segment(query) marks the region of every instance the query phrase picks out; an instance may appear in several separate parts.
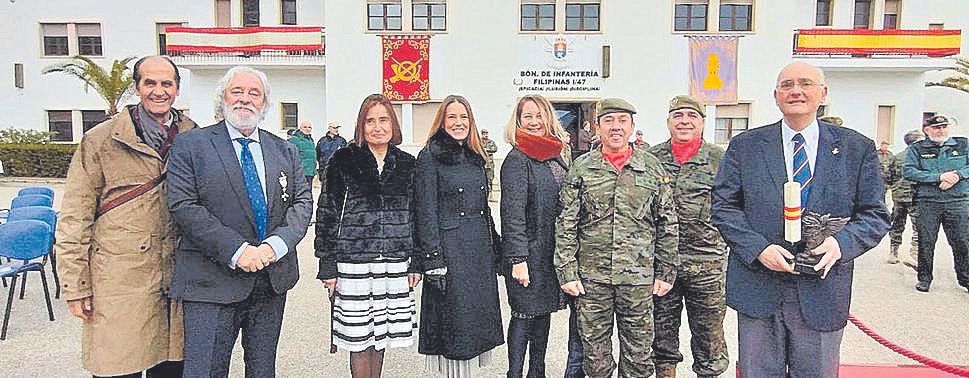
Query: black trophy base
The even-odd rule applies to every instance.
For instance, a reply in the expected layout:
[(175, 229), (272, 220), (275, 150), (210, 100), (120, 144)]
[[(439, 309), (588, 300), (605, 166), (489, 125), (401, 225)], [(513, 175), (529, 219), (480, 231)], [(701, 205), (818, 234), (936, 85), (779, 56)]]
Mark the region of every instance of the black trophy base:
[(820, 261), (821, 256), (812, 255), (806, 246), (805, 242), (802, 241), (792, 244), (792, 253), (795, 257), (794, 260), (790, 261), (793, 265), (794, 274), (808, 278), (821, 279), (823, 271), (817, 271), (813, 268)]

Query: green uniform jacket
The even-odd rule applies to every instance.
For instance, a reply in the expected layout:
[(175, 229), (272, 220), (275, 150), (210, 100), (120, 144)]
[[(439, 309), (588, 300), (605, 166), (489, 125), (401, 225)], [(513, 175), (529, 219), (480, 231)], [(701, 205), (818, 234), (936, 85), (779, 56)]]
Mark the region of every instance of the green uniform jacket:
[(634, 149), (632, 156), (619, 173), (596, 149), (578, 158), (569, 171), (560, 191), (560, 199), (563, 209), (556, 221), (556, 244), (554, 262), (559, 280), (562, 284), (582, 279), (606, 284), (641, 285), (652, 285), (654, 278), (670, 283), (674, 282), (679, 262), (677, 250), (678, 232), (676, 209), (668, 176), (659, 161), (645, 150)]
[[(965, 137), (951, 137), (941, 145), (935, 143), (928, 139), (913, 143), (906, 151), (906, 159), (902, 169), (903, 177), (915, 183), (916, 199), (937, 202), (943, 202), (948, 200), (969, 198), (969, 182), (965, 179), (969, 178), (969, 143)], [(957, 184), (945, 191), (939, 190), (940, 176), (944, 172), (956, 170), (961, 179)]]
[(892, 161), (889, 169), (889, 173), (886, 182), (889, 186), (891, 190), (893, 202), (914, 202), (914, 195), (913, 182), (903, 178), (902, 173), (902, 168), (906, 155), (905, 151), (896, 155)]
[(684, 266), (691, 263), (714, 262), (723, 262), (726, 258), (726, 244), (718, 230), (711, 222), (711, 193), (714, 181), (724, 150), (719, 146), (703, 141), (698, 152), (681, 166), (673, 157), (670, 140), (647, 150), (662, 162), (664, 169), (670, 174), (673, 197), (676, 203), (679, 223), (679, 242), (678, 249), (680, 260)]
[(895, 156), (890, 152), (882, 152), (878, 149), (877, 154), (879, 161), (881, 175), (883, 180), (884, 186), (886, 190), (889, 188), (888, 180), (889, 180), (891, 165), (894, 160)]
[(300, 158), (304, 172), (304, 176), (314, 176), (316, 173), (316, 153), (315, 144), (311, 138), (300, 132), (296, 132), (287, 140), (296, 146), (299, 152)]

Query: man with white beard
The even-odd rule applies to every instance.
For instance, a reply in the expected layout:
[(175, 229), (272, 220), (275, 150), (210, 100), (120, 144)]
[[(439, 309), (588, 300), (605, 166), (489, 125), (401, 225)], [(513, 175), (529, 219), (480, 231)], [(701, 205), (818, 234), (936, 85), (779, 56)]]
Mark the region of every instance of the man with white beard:
[(902, 170), (903, 177), (914, 183), (916, 205), (919, 216), (916, 222), (918, 237), (918, 282), (915, 288), (921, 292), (928, 292), (933, 278), (933, 266), (934, 252), (940, 226), (944, 229), (953, 254), (957, 279), (959, 285), (969, 290), (969, 233), (965, 233), (969, 226), (969, 184), (966, 179), (969, 178), (969, 140), (964, 137), (949, 137), (949, 127), (952, 123), (947, 116), (937, 115), (924, 120), (922, 131), (928, 138), (914, 143), (905, 151), (906, 157)]
[(218, 83), (216, 117), (225, 119), (218, 124), (179, 135), (172, 149), (167, 180), (169, 209), (183, 236), (175, 253), (175, 269), (171, 296), (183, 300), (185, 328), (185, 376), (227, 377), (233, 347), (241, 329), (247, 377), (275, 377), (276, 352), (287, 292), (298, 280), (296, 245), (306, 232), (312, 209), (312, 198), (295, 145), (259, 128), (271, 105), (269, 81), (262, 72), (246, 67), (233, 67)]

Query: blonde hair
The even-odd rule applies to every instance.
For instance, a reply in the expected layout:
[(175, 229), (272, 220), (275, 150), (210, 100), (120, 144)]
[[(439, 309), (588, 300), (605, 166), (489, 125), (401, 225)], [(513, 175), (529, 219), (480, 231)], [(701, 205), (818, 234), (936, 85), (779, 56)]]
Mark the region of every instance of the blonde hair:
[(545, 135), (554, 137), (564, 142), (568, 136), (567, 132), (563, 129), (558, 119), (555, 115), (555, 110), (551, 103), (543, 96), (536, 94), (530, 94), (520, 98), (505, 129), (504, 136), (505, 140), (513, 146), (517, 146), (516, 133), (517, 129), (521, 127), (520, 118), (525, 103), (531, 101), (538, 107), (545, 127)]
[[(481, 144), (480, 136), (473, 113), (471, 106), (468, 100), (462, 96), (458, 95), (448, 95), (442, 102), (436, 113), (428, 135), (428, 140), (432, 139), (435, 135), (443, 129), (446, 115), (446, 108), (451, 104), (458, 103), (464, 106), (467, 111), (469, 118), (469, 130), (468, 135), (464, 141), (470, 149), (483, 158), (488, 158)], [(452, 138), (448, 134), (447, 137)]]

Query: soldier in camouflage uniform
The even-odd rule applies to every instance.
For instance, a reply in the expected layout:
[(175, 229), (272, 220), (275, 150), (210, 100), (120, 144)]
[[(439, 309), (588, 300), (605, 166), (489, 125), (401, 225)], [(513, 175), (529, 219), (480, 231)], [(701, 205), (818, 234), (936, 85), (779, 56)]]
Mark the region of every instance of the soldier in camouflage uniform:
[[(902, 177), (902, 168), (905, 158), (905, 153), (899, 153), (894, 158), (890, 166), (889, 173), (886, 180), (891, 189), (893, 205), (890, 234), (890, 243), (891, 247), (890, 254), (886, 262), (892, 264), (898, 264), (898, 250), (902, 243), (902, 238), (906, 223), (906, 218), (911, 217), (913, 228), (913, 233), (909, 252), (910, 258), (904, 260), (905, 265), (915, 268), (917, 267), (918, 235), (915, 225), (917, 221), (917, 209), (914, 203), (913, 190), (913, 182), (906, 180)], [(911, 130), (903, 136), (904, 142), (908, 145), (923, 139), (924, 135), (920, 130)]]
[(495, 169), (494, 168), (494, 161), (493, 156), (498, 150), (496, 143), (489, 138), (489, 132), (485, 129), (480, 132), (481, 140), (481, 145), (486, 155), (485, 160), (486, 177), (489, 188), (491, 188), (493, 182)]
[(888, 180), (892, 163), (895, 159), (895, 156), (889, 150), (889, 142), (882, 141), (877, 152), (880, 166), (881, 174), (883, 181), (883, 187), (886, 192), (890, 186)]
[(579, 330), (584, 351), (583, 368), (587, 376), (595, 378), (610, 377), (616, 366), (612, 353), (613, 325), (617, 322), (620, 346), (619, 377), (647, 377), (652, 375), (651, 347), (653, 336), (653, 295), (665, 295), (672, 286), (678, 265), (677, 246), (677, 218), (669, 180), (660, 162), (646, 151), (632, 148), (628, 140), (632, 133), (634, 108), (626, 101), (614, 98), (601, 100), (597, 105), (598, 124), (597, 129), (603, 146), (577, 158), (563, 183), (560, 196), (563, 209), (556, 223), (556, 246), (554, 262), (563, 291), (576, 297)]
[(675, 378), (676, 364), (684, 360), (679, 350), (679, 331), (681, 323), (681, 313), (685, 305), (692, 338), (690, 343), (693, 357), (693, 370), (698, 377), (716, 377), (727, 369), (729, 362), (724, 336), (723, 323), (726, 310), (725, 299), (725, 284), (726, 244), (710, 220), (711, 192), (715, 176), (724, 152), (721, 148), (702, 139), (705, 114), (702, 105), (691, 96), (676, 96), (670, 101), (667, 122), (671, 139), (647, 150), (660, 160), (671, 178), (671, 184), (679, 219), (679, 237), (678, 250), (680, 262), (676, 283), (669, 294), (654, 300), (655, 336), (653, 342), (653, 358), (658, 378)]

